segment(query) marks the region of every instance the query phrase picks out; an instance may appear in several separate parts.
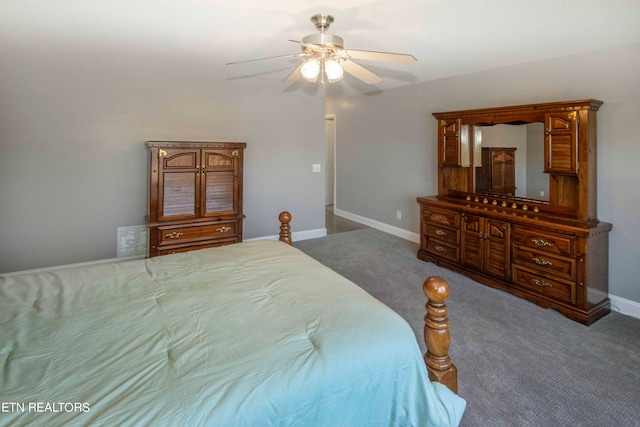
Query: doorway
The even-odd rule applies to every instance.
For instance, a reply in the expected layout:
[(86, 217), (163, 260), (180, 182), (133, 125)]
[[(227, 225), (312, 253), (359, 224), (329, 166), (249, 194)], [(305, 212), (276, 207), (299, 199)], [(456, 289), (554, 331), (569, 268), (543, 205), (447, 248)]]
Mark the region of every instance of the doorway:
[(334, 212), (336, 196), (336, 173), (335, 169), (336, 161), (336, 118), (334, 114), (325, 115), (325, 144), (326, 148), (325, 163), (325, 222), (327, 234), (334, 234), (368, 228), (368, 226), (361, 224), (339, 216), (336, 216)]
[(334, 206), (335, 202), (335, 124), (335, 114), (325, 116), (325, 144), (326, 148), (325, 161), (325, 204), (327, 207)]

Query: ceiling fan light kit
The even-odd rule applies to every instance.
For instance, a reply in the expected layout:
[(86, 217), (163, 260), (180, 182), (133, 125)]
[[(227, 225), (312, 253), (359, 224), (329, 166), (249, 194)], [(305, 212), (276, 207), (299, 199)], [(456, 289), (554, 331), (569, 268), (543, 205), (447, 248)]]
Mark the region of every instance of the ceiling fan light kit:
[(228, 65), (274, 58), (293, 57), (308, 58), (286, 77), (284, 82), (289, 82), (297, 80), (301, 77), (311, 82), (317, 82), (319, 77), (323, 85), (325, 74), (328, 82), (335, 82), (342, 79), (345, 71), (349, 74), (368, 84), (374, 84), (380, 82), (382, 78), (361, 65), (352, 60), (356, 59), (382, 61), (394, 63), (412, 64), (418, 61), (411, 55), (406, 54), (371, 51), (344, 49), (344, 42), (341, 37), (325, 33), (325, 31), (334, 20), (333, 16), (326, 14), (316, 14), (311, 17), (311, 21), (321, 33), (303, 37), (300, 41), (290, 40), (301, 45), (302, 52), (290, 54), (230, 63)]
[(330, 59), (323, 59), (312, 58), (307, 60), (302, 64), (301, 73), (303, 78), (311, 82), (316, 82), (319, 76), (322, 76), (321, 81), (324, 84), (324, 76), (325, 74), (329, 83), (338, 81), (342, 79), (344, 71), (337, 61)]
[(304, 78), (309, 81), (314, 82), (316, 81), (320, 72), (320, 61), (314, 58), (315, 59), (309, 59), (304, 62), (301, 69), (301, 73)]
[(344, 71), (343, 71), (342, 67), (340, 67), (339, 63), (333, 60), (329, 59), (324, 61), (324, 66), (325, 72), (329, 81), (329, 82), (333, 82), (338, 81), (342, 79)]

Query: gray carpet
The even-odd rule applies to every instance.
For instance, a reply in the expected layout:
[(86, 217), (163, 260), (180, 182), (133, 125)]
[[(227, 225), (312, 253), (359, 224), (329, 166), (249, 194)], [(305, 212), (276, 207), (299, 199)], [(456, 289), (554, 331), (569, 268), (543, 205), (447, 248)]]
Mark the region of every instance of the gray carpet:
[(422, 336), (425, 298), (421, 288), (425, 278), (432, 275), (442, 276), (450, 283), (449, 313), (452, 341), (450, 354), (459, 371), (459, 394), (467, 400), (467, 409), (460, 426), (640, 426), (640, 320), (613, 312), (589, 327), (568, 320), (554, 310), (545, 309), (507, 293), (484, 286), (464, 276), (416, 258), (417, 244), (373, 229), (366, 229), (330, 235), (324, 238), (295, 242), (295, 246), (354, 282), (404, 317), (413, 328), (423, 351), (425, 347)]

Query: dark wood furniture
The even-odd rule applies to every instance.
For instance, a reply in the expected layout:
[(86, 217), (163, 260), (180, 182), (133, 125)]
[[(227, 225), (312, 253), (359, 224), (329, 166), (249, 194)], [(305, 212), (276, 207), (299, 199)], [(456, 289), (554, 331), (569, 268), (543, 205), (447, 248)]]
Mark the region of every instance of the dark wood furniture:
[(246, 143), (234, 142), (194, 142), (172, 141), (148, 141), (146, 145), (150, 156), (150, 183), (149, 232), (150, 238), (149, 257), (234, 243), (242, 241), (242, 222), (244, 217), (242, 203), (243, 155)]
[(282, 211), (279, 216), (279, 220), (281, 223), (279, 235), (279, 240), (288, 244), (292, 246), (291, 228), (290, 224), (291, 218), (291, 214), (286, 211)]
[(516, 148), (481, 147), (481, 166), (476, 167), (476, 192), (481, 193), (496, 194), (508, 196), (515, 196), (516, 192), (515, 165), (515, 160)]
[[(460, 272), (484, 284), (507, 291), (543, 306), (555, 308), (567, 317), (588, 325), (610, 312), (608, 293), (608, 234), (613, 225), (597, 220), (596, 161), (596, 113), (603, 102), (594, 100), (584, 100), (438, 113), (433, 113), (438, 121), (438, 195), (418, 198), (421, 211), (421, 240), (418, 256), (421, 260), (431, 261)], [(474, 139), (477, 129), (487, 125), (532, 123), (544, 122), (544, 163), (544, 171), (549, 177), (549, 201), (520, 198), (494, 192), (480, 193), (474, 184)]]
[(452, 362), (448, 353), (450, 346), (450, 330), (446, 300), (449, 296), (450, 290), (448, 283), (439, 276), (430, 276), (423, 284), (423, 291), (428, 300), (425, 306), (426, 311), (424, 333), (424, 338), (427, 349), (424, 358), (430, 380), (439, 382), (445, 385), (456, 394), (458, 393), (458, 386), (457, 369)]

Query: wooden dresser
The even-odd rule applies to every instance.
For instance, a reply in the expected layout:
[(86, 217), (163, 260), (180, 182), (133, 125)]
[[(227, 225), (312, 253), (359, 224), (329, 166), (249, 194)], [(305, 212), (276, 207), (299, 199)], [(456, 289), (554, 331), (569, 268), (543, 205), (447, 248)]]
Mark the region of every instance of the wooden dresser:
[[(418, 198), (421, 217), (419, 259), (433, 262), (464, 274), (484, 284), (507, 291), (543, 306), (556, 309), (568, 318), (588, 325), (610, 312), (608, 293), (608, 235), (612, 225), (596, 218), (596, 112), (603, 102), (586, 100), (440, 113), (433, 114), (438, 121), (438, 161), (439, 195)], [(518, 125), (543, 121), (545, 125), (544, 137), (539, 140), (527, 140), (527, 144), (540, 144), (539, 151), (544, 153), (544, 164), (539, 167), (548, 177), (548, 201), (519, 198), (498, 191), (478, 191), (473, 160), (479, 158), (474, 151), (482, 148), (472, 142), (483, 126), (501, 124)]]
[(247, 143), (235, 142), (193, 142), (171, 141), (148, 141), (146, 145), (150, 155), (149, 172), (150, 176), (149, 221), (148, 225), (150, 238), (149, 257), (223, 245), (242, 241), (242, 223), (244, 217), (242, 203), (243, 155)]

